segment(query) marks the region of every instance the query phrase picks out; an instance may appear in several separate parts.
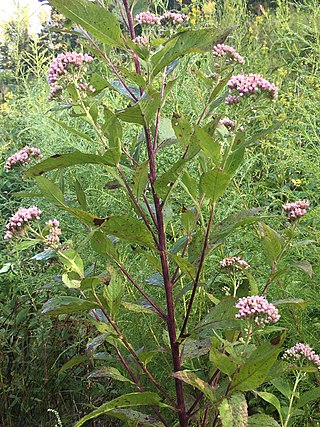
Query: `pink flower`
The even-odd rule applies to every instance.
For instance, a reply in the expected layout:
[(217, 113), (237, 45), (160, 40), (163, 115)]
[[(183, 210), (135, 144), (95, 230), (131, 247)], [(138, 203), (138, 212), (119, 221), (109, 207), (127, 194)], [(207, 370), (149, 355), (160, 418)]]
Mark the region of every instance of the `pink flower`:
[(241, 318), (243, 319), (248, 318), (252, 318), (257, 325), (262, 326), (266, 325), (268, 323), (276, 323), (280, 318), (278, 311), (275, 306), (267, 301), (265, 297), (261, 296), (251, 296), (245, 297), (239, 299), (235, 307), (240, 311), (236, 314), (236, 318)]
[(28, 222), (35, 220), (40, 220), (41, 211), (37, 207), (33, 206), (29, 208), (20, 208), (9, 220), (6, 226), (7, 230), (4, 237), (5, 240), (10, 240), (16, 235), (22, 235)]
[(243, 97), (257, 94), (262, 92), (266, 92), (272, 99), (277, 98), (278, 94), (278, 89), (276, 86), (260, 76), (256, 74), (251, 73), (247, 75), (243, 74), (232, 76), (227, 84), (229, 88), (229, 95), (226, 99), (226, 103), (229, 104), (235, 103), (240, 101), (241, 97)]
[(34, 147), (25, 146), (23, 149), (14, 154), (6, 160), (5, 169), (7, 172), (16, 166), (21, 166), (26, 164), (30, 162), (33, 158), (37, 157), (41, 158), (43, 156), (38, 148)]
[(75, 68), (79, 68), (85, 64), (90, 63), (94, 60), (90, 55), (74, 52), (60, 53), (50, 64), (48, 75), (48, 82), (51, 88), (50, 94), (48, 98), (50, 100), (56, 96), (62, 89), (62, 85), (57, 85), (61, 78), (66, 75), (71, 71), (72, 72)]
[(245, 60), (244, 59), (233, 47), (223, 44), (219, 44), (213, 47), (213, 55), (218, 57), (227, 56), (229, 60), (233, 60), (241, 64), (244, 64)]
[(229, 117), (225, 117), (225, 118), (219, 120), (219, 124), (222, 125), (226, 126), (227, 128), (234, 129), (236, 125), (236, 123), (228, 118)]
[(182, 24), (190, 19), (189, 18), (188, 15), (178, 13), (169, 11), (166, 11), (160, 18), (160, 22), (163, 23), (170, 23), (174, 25), (181, 24)]
[(245, 261), (239, 257), (225, 257), (220, 263), (220, 267), (223, 268), (239, 268), (246, 269), (250, 268), (250, 265)]
[(156, 15), (149, 11), (147, 11), (136, 15), (135, 17), (135, 21), (139, 24), (150, 25), (159, 25), (160, 23), (160, 17)]
[(299, 360), (303, 357), (307, 359), (311, 362), (315, 364), (318, 369), (320, 370), (320, 359), (319, 355), (315, 353), (315, 352), (309, 345), (301, 343), (297, 343), (292, 347), (290, 349), (286, 350), (283, 356), (284, 359), (288, 359), (293, 358), (297, 360)]
[(300, 200), (291, 203), (287, 203), (283, 205), (283, 209), (287, 212), (288, 212), (288, 219), (289, 221), (297, 219), (303, 216), (307, 213), (307, 209), (309, 206), (309, 201), (307, 200)]
[(48, 220), (50, 221), (46, 222), (46, 225), (50, 226), (49, 234), (46, 237), (47, 245), (51, 247), (51, 246), (55, 246), (59, 245), (60, 242), (59, 237), (61, 234), (61, 230), (59, 227), (59, 221), (55, 219), (53, 220)]
[(141, 46), (147, 46), (148, 44), (148, 39), (146, 37), (142, 36), (138, 36), (134, 38), (133, 41), (137, 44)]

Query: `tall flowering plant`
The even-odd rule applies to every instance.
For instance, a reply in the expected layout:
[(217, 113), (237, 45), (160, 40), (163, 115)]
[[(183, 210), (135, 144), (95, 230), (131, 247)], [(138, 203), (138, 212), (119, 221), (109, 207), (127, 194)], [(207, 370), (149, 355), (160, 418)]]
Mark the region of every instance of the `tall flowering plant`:
[[(251, 113), (277, 97), (278, 89), (261, 75), (243, 73), (245, 60), (234, 48), (224, 43), (229, 32), (213, 28), (193, 29), (186, 16), (173, 11), (157, 15), (149, 11), (133, 14), (133, 7), (125, 0), (118, 4), (121, 22), (107, 9), (87, 0), (52, 0), (49, 2), (74, 23), (90, 53), (58, 53), (49, 70), (50, 102), (65, 100), (64, 109), (91, 126), (96, 137), (91, 137), (59, 121), (62, 126), (91, 144), (90, 152), (57, 153), (25, 171), (25, 177), (34, 177), (44, 198), (82, 223), (96, 258), (94, 273), (85, 268), (86, 262), (75, 248), (64, 248), (60, 241), (60, 223), (56, 219), (47, 221), (44, 234), (29, 227), (28, 223), (39, 219), (40, 213), (36, 207), (21, 209), (11, 218), (7, 226), (6, 239), (12, 241), (28, 232), (54, 251), (64, 270), (61, 278), (69, 291), (63, 296), (53, 297), (42, 307), (45, 315), (85, 315), (101, 335), (91, 344), (88, 360), (93, 361), (98, 345), (110, 347), (117, 365), (104, 367), (104, 375), (130, 384), (131, 392), (104, 403), (80, 419), (75, 427), (104, 414), (138, 425), (169, 426), (205, 426), (210, 422), (214, 426), (280, 425), (269, 416), (248, 415), (246, 391), (258, 389), (266, 379), (272, 377), (283, 337), (271, 341), (260, 338), (283, 329), (273, 324), (281, 321), (277, 306), (286, 301), (270, 303), (266, 298), (269, 287), (286, 271), (279, 267), (294, 235), (294, 231), (302, 216), (307, 213), (308, 201), (285, 204), (284, 208), (289, 214), (290, 233), (283, 237), (264, 223), (265, 218), (260, 209), (248, 209), (217, 221), (216, 213), (244, 158), (247, 147), (252, 146), (259, 136), (275, 130), (277, 125), (249, 137), (246, 133), (245, 121)], [(226, 238), (246, 224), (254, 224), (271, 271), (264, 285), (258, 285), (251, 267), (242, 258), (230, 254), (217, 265), (217, 272), (224, 268), (233, 282), (233, 295), (211, 295), (210, 302), (213, 306), (200, 322), (194, 306), (201, 286), (209, 280), (207, 266), (215, 250), (222, 249)], [(87, 164), (97, 164), (115, 178), (128, 203), (128, 211), (117, 215), (99, 216), (87, 209), (85, 190), (79, 184), (76, 189), (80, 208), (68, 203), (60, 187), (48, 177), (49, 171)], [(212, 72), (192, 69), (203, 88), (201, 109), (188, 118), (181, 115), (178, 100), (174, 110), (169, 113), (164, 106), (179, 79), (179, 65), (185, 55), (209, 55)], [(130, 310), (154, 317), (155, 325), (163, 330), (164, 346), (149, 353), (136, 349), (121, 322), (122, 312)], [(140, 281), (138, 272), (128, 268), (120, 253), (124, 245), (129, 254), (134, 250), (154, 273), (147, 281), (161, 286), (161, 297), (157, 297)], [(148, 363), (156, 354), (164, 359), (165, 381), (158, 379)], [(109, 91), (118, 91), (123, 98), (124, 109), (107, 108)], [(99, 60), (104, 62), (113, 76), (112, 80), (91, 72), (90, 67)], [(170, 164), (161, 168), (161, 155), (169, 143), (177, 157)], [(176, 187), (185, 192), (189, 205), (186, 209), (175, 200)], [(246, 297), (238, 294), (245, 278), (249, 284)], [(13, 156), (7, 165), (22, 164), (21, 156)], [(169, 222), (175, 231), (175, 243), (167, 230)], [(300, 263), (297, 267), (310, 273), (310, 264)], [(124, 282), (132, 288), (132, 292), (126, 296)], [(148, 411), (136, 411), (140, 406), (149, 406)], [(136, 295), (136, 302), (128, 301), (129, 295)], [(122, 61), (113, 60), (121, 52)], [(180, 282), (184, 288), (182, 305)], [(190, 95), (192, 99), (194, 87), (189, 87)], [(102, 267), (107, 260), (108, 272)], [(132, 133), (137, 132), (137, 139), (132, 138)]]

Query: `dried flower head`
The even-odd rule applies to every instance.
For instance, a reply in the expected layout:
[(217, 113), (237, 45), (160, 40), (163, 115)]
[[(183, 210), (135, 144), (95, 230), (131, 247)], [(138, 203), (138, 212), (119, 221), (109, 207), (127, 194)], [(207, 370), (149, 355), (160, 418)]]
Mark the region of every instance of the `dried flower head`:
[(146, 25), (159, 25), (161, 20), (161, 16), (157, 16), (153, 13), (149, 11), (145, 11), (147, 12), (142, 12), (136, 15), (134, 20), (139, 24)]
[(29, 163), (32, 159), (37, 157), (41, 159), (42, 155), (39, 149), (35, 147), (33, 147), (25, 146), (25, 147), (7, 159), (5, 166), (5, 170), (8, 171), (17, 166), (21, 166)]
[(300, 359), (305, 358), (316, 365), (316, 366), (320, 371), (320, 356), (317, 354), (315, 352), (309, 345), (301, 343), (297, 343), (292, 347), (290, 349), (286, 350), (283, 356), (284, 359), (288, 359), (292, 358), (298, 360), (302, 360)]
[(239, 257), (227, 257), (220, 261), (220, 267), (229, 269), (236, 268), (246, 269), (250, 268), (250, 265), (245, 261)]
[(288, 212), (288, 220), (292, 221), (293, 220), (297, 219), (303, 216), (307, 213), (307, 209), (309, 206), (309, 201), (307, 200), (300, 200), (291, 203), (287, 203), (283, 205), (283, 209), (287, 212)]
[(47, 224), (50, 228), (49, 233), (46, 237), (46, 240), (47, 246), (53, 247), (58, 246), (60, 242), (59, 237), (61, 234), (61, 229), (59, 228), (59, 224), (60, 225), (58, 220), (54, 219), (55, 220), (50, 220), (46, 222), (46, 226)]
[(276, 323), (280, 318), (277, 308), (272, 304), (267, 301), (265, 297), (261, 296), (247, 296), (239, 299), (235, 307), (240, 311), (236, 314), (236, 318), (241, 318), (243, 319), (248, 318), (252, 318), (257, 325), (262, 326), (266, 325), (268, 323)]
[(7, 230), (4, 237), (5, 240), (11, 240), (15, 235), (18, 236), (22, 235), (29, 221), (38, 220), (40, 219), (41, 211), (37, 207), (33, 206), (29, 208), (20, 208), (9, 220), (6, 226)]
[(256, 74), (251, 73), (247, 75), (243, 74), (232, 76), (227, 84), (229, 88), (229, 95), (226, 99), (226, 103), (230, 104), (239, 102), (242, 97), (253, 95), (264, 92), (268, 95), (273, 99), (278, 96), (278, 88), (267, 80)]
[(219, 44), (213, 47), (213, 55), (217, 57), (221, 57), (226, 56), (228, 61), (235, 61), (243, 65), (245, 61), (243, 57), (232, 47), (228, 45), (223, 44)]

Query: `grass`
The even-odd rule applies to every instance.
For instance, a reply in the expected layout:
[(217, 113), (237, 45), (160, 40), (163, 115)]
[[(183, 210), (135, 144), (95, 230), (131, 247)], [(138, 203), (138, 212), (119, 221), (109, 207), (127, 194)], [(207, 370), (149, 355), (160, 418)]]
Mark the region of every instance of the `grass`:
[[(274, 7), (257, 16), (248, 11), (244, 3), (225, 1), (223, 10), (216, 5), (215, 15), (222, 27), (236, 26), (227, 43), (235, 46), (246, 59), (245, 72), (258, 72), (279, 86), (279, 99), (272, 107), (274, 117), (285, 121), (281, 129), (269, 137), (264, 138), (247, 152), (245, 163), (236, 176), (234, 188), (229, 191), (218, 214), (218, 218), (247, 207), (267, 206), (271, 214), (280, 212), (283, 201), (308, 198), (312, 207), (299, 232), (302, 238), (319, 242), (319, 210), (317, 197), (320, 182), (319, 145), (320, 118), (318, 113), (320, 81), (317, 58), (320, 42), (320, 7), (316, 1), (302, 2), (294, 5), (280, 0)], [(39, 313), (44, 300), (64, 290), (51, 277), (58, 273), (53, 265), (28, 263), (21, 268), (22, 261), (14, 261), (16, 254), (8, 253), (2, 244), (0, 257), (1, 263), (14, 262), (13, 271), (2, 275), (4, 284), (0, 293), (0, 333), (2, 360), (0, 375), (0, 391), (4, 399), (0, 406), (2, 421), (5, 426), (26, 425), (46, 425), (55, 423), (54, 416), (46, 413), (47, 408), (58, 409), (64, 425), (70, 425), (89, 404), (98, 404), (127, 388), (105, 380), (101, 383), (85, 380), (87, 367), (80, 367), (58, 377), (58, 371), (65, 361), (77, 353), (83, 353), (90, 331), (85, 329), (85, 323), (67, 319), (62, 322), (45, 320)], [(4, 104), (0, 104), (0, 123), (3, 159), (27, 144), (38, 146), (45, 156), (77, 149), (84, 151), (96, 150), (86, 140), (75, 137), (52, 121), (46, 113), (50, 106), (46, 100), (48, 92), (44, 70), (37, 80), (22, 79), (12, 86), (12, 97)], [(283, 291), (277, 286), (272, 287), (271, 294), (274, 299), (287, 296), (306, 299), (307, 308), (294, 311), (304, 339), (319, 352), (320, 308), (318, 300), (319, 254), (313, 245), (296, 248), (290, 257), (292, 261), (309, 259), (315, 271), (312, 280), (300, 271), (291, 271), (283, 280)], [(131, 208), (124, 200), (121, 190), (106, 190), (105, 186), (113, 177), (93, 166), (84, 168), (78, 167), (57, 177), (71, 201), (76, 202), (73, 190), (75, 176), (80, 181), (85, 191), (91, 211), (102, 216), (123, 212)], [(185, 60), (177, 71), (178, 82), (165, 109), (168, 118), (176, 108), (177, 99), (181, 105), (179, 112), (188, 117), (198, 114), (201, 108), (202, 88), (199, 83), (191, 100), (187, 89), (195, 85), (194, 73), (188, 71), (197, 60), (207, 72), (212, 66), (212, 55)], [(121, 319), (120, 326), (133, 340), (134, 347), (148, 350), (166, 345), (166, 339), (160, 324), (156, 324), (145, 315), (129, 313)], [(268, 273), (265, 263), (258, 250), (259, 239), (253, 230), (247, 230), (243, 235), (241, 231), (227, 241), (224, 250), (227, 255), (241, 254), (248, 259), (262, 286)], [(22, 199), (12, 196), (13, 191), (34, 191), (32, 182), (21, 181), (20, 174), (1, 174), (1, 225), (5, 226), (8, 216), (22, 204), (35, 203), (45, 210), (47, 205), (40, 199)], [(196, 322), (209, 307), (205, 291), (219, 294), (228, 283), (216, 268), (221, 258), (220, 253), (214, 253), (207, 268), (212, 274), (212, 281), (206, 289), (202, 287), (197, 298)], [(72, 239), (86, 258), (89, 266), (95, 257), (83, 238), (83, 229), (69, 215), (50, 209), (50, 215), (59, 215), (67, 239)], [(140, 258), (139, 254), (124, 247), (122, 251), (122, 260), (142, 284), (153, 272)], [(311, 427), (319, 425), (319, 401), (307, 407), (296, 422), (296, 426)], [(290, 325), (286, 345), (290, 345), (301, 339), (294, 326), (291, 312), (285, 311), (282, 316), (284, 324)], [(156, 376), (165, 382), (167, 374), (163, 366), (164, 358), (160, 352), (151, 363), (156, 370)], [(169, 146), (164, 151), (159, 165), (165, 169), (177, 153), (175, 146)], [(255, 124), (245, 121), (245, 126), (251, 130), (266, 127), (272, 122), (262, 114)], [(182, 205), (190, 203), (178, 186), (173, 197)], [(77, 128), (77, 121), (62, 112), (54, 116)], [(161, 299), (162, 289), (147, 284), (155, 299)], [(128, 142), (139, 137), (137, 131), (127, 131), (125, 137)], [(120, 105), (120, 96), (111, 94), (108, 103)], [(305, 387), (318, 386), (318, 378), (312, 377)], [(284, 226), (271, 219), (270, 224), (280, 231)], [(137, 299), (136, 295), (128, 286), (127, 290), (131, 299)], [(150, 328), (150, 341), (145, 342), (145, 331)], [(177, 295), (182, 300), (181, 312), (186, 295)], [(101, 264), (97, 266), (101, 271), (106, 267)], [(82, 131), (92, 132), (83, 125)]]

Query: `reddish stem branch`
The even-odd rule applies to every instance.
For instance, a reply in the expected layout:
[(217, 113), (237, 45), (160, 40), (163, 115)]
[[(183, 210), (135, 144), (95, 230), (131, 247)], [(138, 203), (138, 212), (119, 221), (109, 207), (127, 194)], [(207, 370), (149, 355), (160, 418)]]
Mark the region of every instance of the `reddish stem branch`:
[[(133, 373), (131, 369), (117, 347), (114, 347), (115, 351), (118, 356), (120, 361), (128, 373), (137, 388), (140, 392), (144, 392), (144, 389), (140, 384), (138, 380)], [(152, 405), (151, 406), (151, 407), (156, 415), (163, 424), (167, 427), (169, 427), (169, 425), (166, 421), (162, 416), (156, 406)]]
[(212, 205), (209, 219), (206, 233), (202, 250), (199, 264), (191, 296), (187, 309), (184, 321), (180, 334), (179, 338), (183, 337), (185, 333), (187, 325), (191, 312), (199, 282), (201, 273), (205, 258), (207, 248), (208, 248), (210, 232), (214, 216), (215, 207), (215, 203), (212, 203)]
[(112, 258), (118, 267), (127, 278), (133, 285), (149, 303), (156, 311), (162, 319), (166, 321), (167, 320), (167, 316), (166, 315), (157, 304), (152, 301), (152, 300), (143, 290), (136, 282), (123, 266), (121, 263), (114, 258)]

